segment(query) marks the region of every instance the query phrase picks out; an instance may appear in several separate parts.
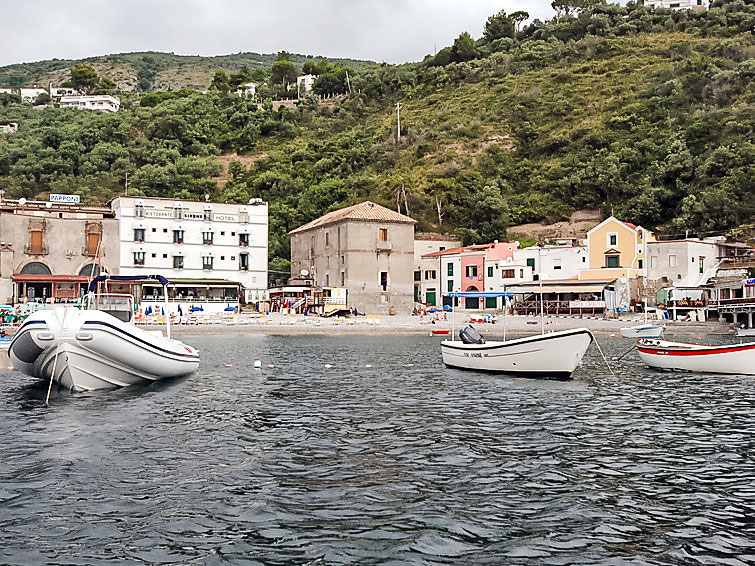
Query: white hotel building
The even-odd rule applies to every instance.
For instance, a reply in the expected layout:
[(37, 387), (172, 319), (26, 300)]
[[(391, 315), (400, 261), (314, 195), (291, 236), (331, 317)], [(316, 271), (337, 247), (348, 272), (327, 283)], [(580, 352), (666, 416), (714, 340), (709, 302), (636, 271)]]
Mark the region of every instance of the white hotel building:
[(208, 298), (221, 303), (223, 298), (236, 300), (239, 284), (247, 302), (265, 301), (267, 295), (268, 229), (268, 205), (260, 199), (253, 199), (246, 205), (189, 201), (144, 197), (117, 197), (111, 205), (119, 224), (119, 274), (124, 275), (160, 274), (172, 281), (176, 300), (195, 298), (198, 302)]

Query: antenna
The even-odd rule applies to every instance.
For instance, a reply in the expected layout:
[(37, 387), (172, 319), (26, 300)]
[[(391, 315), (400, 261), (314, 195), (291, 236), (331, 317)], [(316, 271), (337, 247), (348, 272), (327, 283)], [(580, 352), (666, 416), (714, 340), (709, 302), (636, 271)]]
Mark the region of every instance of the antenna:
[(396, 105), (397, 117), (397, 144), (400, 143), (401, 136), (400, 129), (400, 113), (401, 105), (398, 101)]

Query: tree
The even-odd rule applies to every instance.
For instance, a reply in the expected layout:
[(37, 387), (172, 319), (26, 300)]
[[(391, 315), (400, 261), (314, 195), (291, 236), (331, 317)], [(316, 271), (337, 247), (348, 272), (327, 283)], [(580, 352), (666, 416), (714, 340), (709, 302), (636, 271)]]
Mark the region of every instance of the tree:
[(100, 80), (94, 68), (86, 64), (76, 64), (71, 71), (71, 83), (73, 87), (80, 91), (87, 93), (92, 92), (97, 86)]
[(515, 26), (515, 32), (519, 32), (522, 23), (527, 20), (530, 16), (528, 12), (524, 11), (517, 11), (512, 13), (509, 17), (514, 22)]
[(468, 32), (464, 32), (454, 41), (454, 45), (451, 49), (451, 57), (452, 61), (459, 62), (470, 60), (476, 56), (476, 49), (474, 41)]
[(113, 92), (116, 87), (116, 83), (111, 79), (107, 77), (102, 77), (99, 82), (96, 91), (99, 94), (109, 94)]
[(502, 10), (495, 15), (489, 17), (486, 22), (483, 35), (487, 41), (491, 41), (505, 37), (513, 38), (515, 29), (514, 21), (511, 16), (507, 16), (505, 10)]
[(223, 94), (228, 94), (230, 87), (230, 81), (228, 76), (224, 70), (219, 70), (214, 73), (213, 79), (209, 87), (210, 90), (215, 90)]
[(297, 71), (295, 65), (287, 59), (284, 59), (279, 57), (279, 58), (272, 66), (270, 80), (273, 85), (288, 85), (296, 82), (297, 76)]
[(244, 65), (239, 72), (234, 74), (230, 75), (229, 80), (229, 84), (230, 90), (234, 91), (238, 89), (241, 85), (246, 84), (252, 81), (252, 74), (248, 67), (249, 66)]

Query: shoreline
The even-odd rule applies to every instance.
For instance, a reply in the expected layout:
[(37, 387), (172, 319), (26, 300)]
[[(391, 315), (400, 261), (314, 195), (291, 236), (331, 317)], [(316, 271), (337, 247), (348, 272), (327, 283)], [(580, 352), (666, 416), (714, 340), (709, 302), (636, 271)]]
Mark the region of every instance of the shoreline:
[[(214, 335), (235, 334), (305, 335), (309, 334), (326, 335), (372, 335), (399, 334), (404, 335), (431, 334), (433, 330), (449, 330), (449, 336), (470, 323), (470, 314), (458, 315), (454, 325), (452, 319), (433, 321), (428, 316), (422, 319), (416, 316), (400, 315), (375, 318), (364, 317), (336, 319), (283, 315), (279, 313), (272, 313), (263, 319), (252, 319), (239, 323), (216, 322), (210, 323), (171, 325), (171, 336), (206, 334)], [(567, 317), (545, 317), (545, 332), (585, 327), (597, 335), (617, 335), (622, 327), (643, 324), (644, 320), (633, 317), (614, 319)], [(499, 316), (495, 323), (471, 323), (484, 336), (495, 337), (502, 336), (504, 332), (514, 334), (532, 334), (541, 332), (540, 318), (535, 316), (513, 315), (504, 318)], [(707, 334), (734, 335), (734, 330), (730, 324), (716, 321), (695, 322), (673, 321), (663, 321), (667, 328), (666, 334), (679, 334), (700, 335)], [(165, 325), (139, 325), (146, 330), (163, 330)], [(648, 321), (649, 325), (661, 321)]]

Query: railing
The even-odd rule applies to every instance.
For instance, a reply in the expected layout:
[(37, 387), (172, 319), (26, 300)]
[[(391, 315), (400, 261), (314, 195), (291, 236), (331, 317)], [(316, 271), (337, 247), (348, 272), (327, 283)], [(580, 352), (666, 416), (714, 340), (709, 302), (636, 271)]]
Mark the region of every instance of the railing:
[[(602, 313), (605, 309), (602, 307), (589, 307), (577, 308), (569, 306), (570, 300), (545, 300), (543, 303), (543, 314), (570, 314), (593, 313), (597, 312)], [(540, 300), (526, 300), (517, 302), (511, 305), (512, 309), (518, 314), (527, 314), (540, 315)]]
[(389, 241), (377, 241), (376, 248), (379, 251), (391, 251), (392, 249), (392, 243)]
[(31, 244), (26, 244), (24, 247), (24, 253), (28, 255), (46, 255), (50, 252), (46, 245), (42, 245), (39, 251), (34, 251)]

